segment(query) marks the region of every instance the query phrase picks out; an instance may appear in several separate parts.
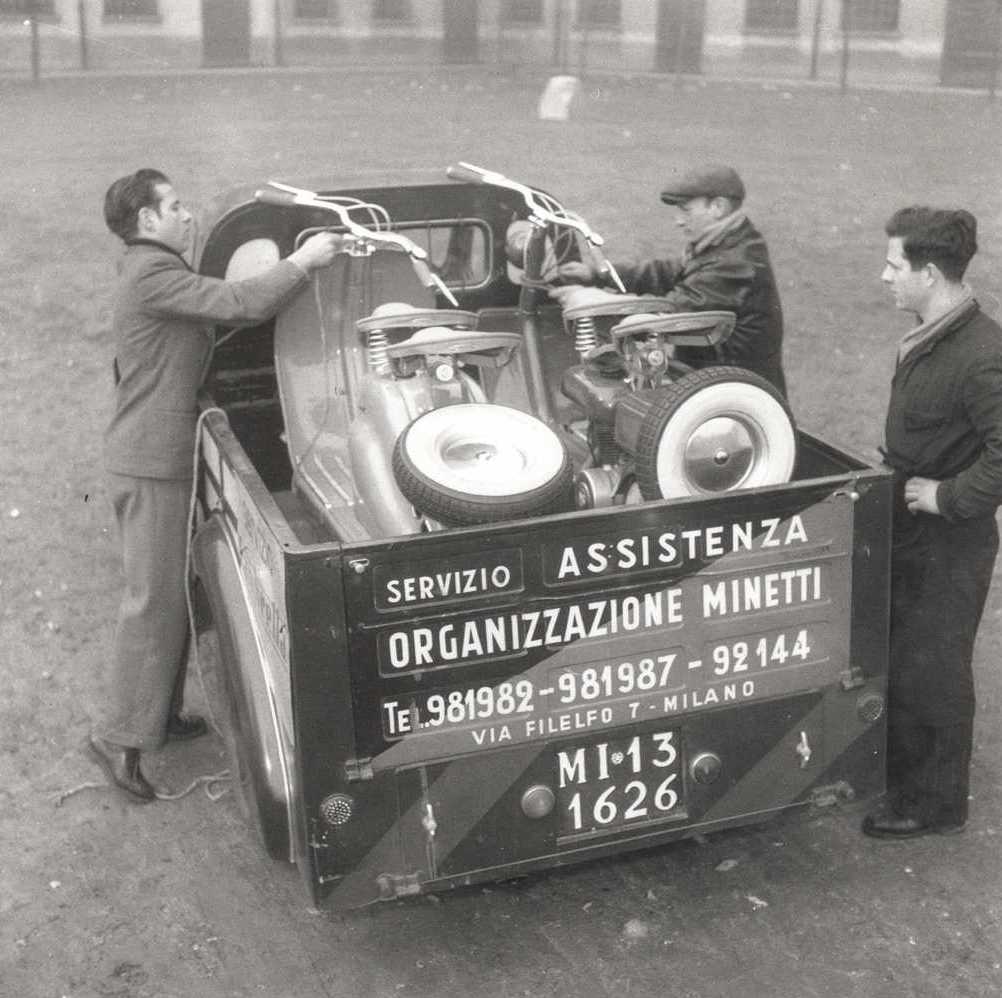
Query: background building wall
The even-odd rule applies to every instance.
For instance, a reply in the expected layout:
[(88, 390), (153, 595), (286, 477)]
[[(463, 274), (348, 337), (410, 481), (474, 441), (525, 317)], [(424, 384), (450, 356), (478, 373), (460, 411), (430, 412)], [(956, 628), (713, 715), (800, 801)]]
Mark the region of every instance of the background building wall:
[[(251, 19), (250, 65), (336, 65), (371, 61), (419, 65), (442, 61), (443, 0), (401, 0), (408, 15), (399, 20), (375, 18), (376, 0), (330, 0), (330, 18), (296, 17), (296, 0), (247, 0)], [(510, 0), (475, 0), (479, 21), (475, 61), (547, 71), (585, 72), (589, 69), (647, 72), (655, 69), (660, 0), (621, 0), (618, 25), (590, 26), (581, 19), (585, 0), (540, 0), (541, 19), (535, 23), (513, 21), (506, 13)], [(202, 4), (213, 0), (159, 0), (156, 18), (110, 18), (104, 15), (105, 0), (53, 0), (53, 15), (39, 20), (38, 33), (42, 70), (78, 69), (84, 57), (79, 13), (84, 10), (87, 62), (92, 69), (145, 69), (192, 68), (202, 65)], [(840, 0), (799, 0), (797, 29), (790, 32), (756, 32), (746, 29), (746, 0), (690, 0), (705, 7), (701, 70), (708, 75), (804, 77), (810, 71), (816, 12), (822, 12), (815, 69), (820, 80), (838, 75), (841, 56)], [(900, 75), (905, 64), (925, 63), (928, 82), (936, 83), (948, 3), (961, 0), (901, 0), (898, 30), (885, 34), (852, 34), (852, 69), (861, 80)], [(23, 16), (0, 16), (0, 72), (19, 74), (31, 67), (30, 33)]]

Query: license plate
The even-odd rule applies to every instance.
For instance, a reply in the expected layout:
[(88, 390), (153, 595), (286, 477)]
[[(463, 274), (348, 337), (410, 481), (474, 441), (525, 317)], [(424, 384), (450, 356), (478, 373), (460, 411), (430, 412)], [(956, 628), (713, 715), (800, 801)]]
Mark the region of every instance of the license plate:
[(611, 739), (558, 750), (556, 756), (560, 835), (567, 836), (619, 830), (625, 827), (685, 817), (681, 760), (677, 732), (669, 730), (643, 733), (620, 739)]

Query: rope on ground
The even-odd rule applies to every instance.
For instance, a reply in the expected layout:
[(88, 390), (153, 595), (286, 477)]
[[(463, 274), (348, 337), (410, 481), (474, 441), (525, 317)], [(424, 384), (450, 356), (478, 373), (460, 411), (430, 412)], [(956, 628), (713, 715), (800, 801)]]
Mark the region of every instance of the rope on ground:
[[(228, 786), (218, 787), (230, 780), (231, 775), (228, 768), (212, 774), (207, 774), (196, 778), (182, 791), (175, 793), (157, 793), (157, 799), (164, 801), (175, 801), (183, 798), (202, 785), (208, 798), (212, 803), (220, 800), (229, 790)], [(113, 789), (111, 784), (104, 782), (86, 782), (61, 792), (53, 798), (54, 806), (60, 807), (65, 800), (78, 793), (90, 789)]]
[(158, 800), (170, 801), (179, 800), (192, 792), (199, 786), (204, 786), (206, 796), (213, 802), (217, 801), (227, 793), (229, 788), (225, 787), (217, 791), (212, 790), (214, 785), (228, 782), (230, 778), (230, 772), (227, 768), (216, 773), (204, 775), (196, 778), (182, 791), (172, 794), (157, 793)]
[(82, 791), (89, 789), (102, 789), (109, 788), (109, 784), (102, 782), (85, 782), (67, 790), (61, 792), (53, 798), (54, 806), (59, 808), (65, 800), (74, 795)]

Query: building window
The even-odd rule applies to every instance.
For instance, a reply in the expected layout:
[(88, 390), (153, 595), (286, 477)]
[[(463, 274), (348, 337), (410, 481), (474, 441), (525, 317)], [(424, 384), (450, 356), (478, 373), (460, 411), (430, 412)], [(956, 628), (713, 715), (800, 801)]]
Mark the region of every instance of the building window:
[(578, 24), (584, 27), (613, 28), (619, 26), (621, 17), (621, 0), (578, 0)]
[(751, 32), (794, 32), (798, 30), (799, 9), (799, 0), (747, 0), (745, 15), (745, 30)]
[(11, 18), (23, 18), (31, 13), (40, 18), (55, 18), (54, 0), (0, 0), (0, 18), (6, 19)]
[(409, 21), (412, 15), (410, 7), (410, 0), (373, 0), (372, 13), (373, 20), (390, 22)]
[(846, 20), (848, 16), (848, 26), (851, 31), (858, 32), (891, 33), (898, 31), (900, 0), (843, 0), (841, 7), (841, 21), (843, 30), (847, 28)]
[(159, 20), (159, 9), (158, 0), (104, 0), (103, 9), (104, 20)]
[(295, 0), (294, 13), (294, 18), (306, 20), (335, 20), (337, 16), (337, 0)]
[(521, 23), (541, 23), (543, 19), (543, 5), (542, 0), (506, 0), (503, 10), (503, 18), (506, 22)]

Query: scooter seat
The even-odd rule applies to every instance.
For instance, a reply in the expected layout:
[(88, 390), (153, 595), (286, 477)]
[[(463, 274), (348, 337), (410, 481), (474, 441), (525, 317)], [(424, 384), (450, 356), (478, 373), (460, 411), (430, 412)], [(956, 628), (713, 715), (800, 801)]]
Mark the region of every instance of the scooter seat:
[(713, 346), (728, 338), (734, 329), (736, 316), (734, 312), (719, 310), (710, 310), (699, 312), (677, 312), (669, 314), (641, 313), (631, 315), (610, 329), (614, 341), (639, 334), (654, 333), (664, 335), (669, 342), (682, 346)]
[(420, 329), (428, 327), (445, 327), (452, 326), (473, 329), (477, 322), (477, 314), (467, 311), (420, 308), (404, 303), (393, 302), (381, 305), (370, 315), (355, 322), (358, 331), (364, 333), (394, 329)]
[(511, 351), (518, 347), (522, 340), (521, 334), (510, 332), (491, 332), (468, 329), (463, 330), (438, 326), (421, 328), (407, 339), (387, 346), (386, 353), (392, 360), (416, 356), (467, 355)]

